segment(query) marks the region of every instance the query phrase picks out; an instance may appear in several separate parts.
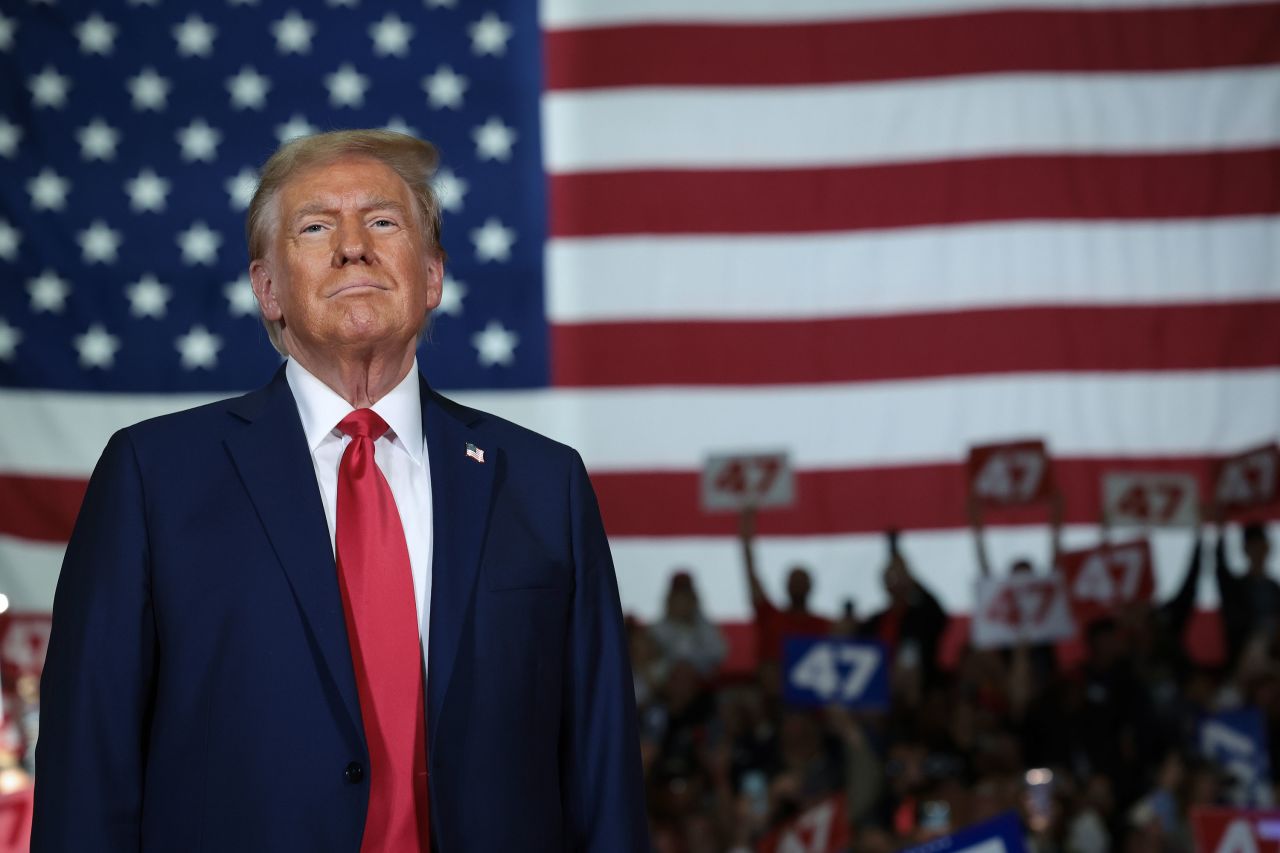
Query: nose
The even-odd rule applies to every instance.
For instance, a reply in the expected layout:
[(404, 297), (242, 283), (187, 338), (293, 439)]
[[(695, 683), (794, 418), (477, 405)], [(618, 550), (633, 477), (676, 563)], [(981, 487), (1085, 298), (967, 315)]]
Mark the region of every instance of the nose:
[(352, 263), (371, 263), (373, 258), (373, 251), (369, 236), (362, 222), (344, 219), (335, 230), (334, 237), (335, 243), (334, 266), (340, 267)]

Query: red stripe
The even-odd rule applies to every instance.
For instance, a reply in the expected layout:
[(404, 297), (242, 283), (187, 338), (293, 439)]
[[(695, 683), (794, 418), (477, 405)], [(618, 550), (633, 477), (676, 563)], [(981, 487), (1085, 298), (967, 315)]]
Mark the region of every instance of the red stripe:
[(1044, 155), (851, 167), (762, 170), (666, 170), (559, 174), (550, 177), (550, 229), (553, 237), (569, 237), (617, 234), (754, 233), (820, 232), (985, 221), (1043, 219), (1139, 219), (1257, 214), (1280, 212), (1280, 147), (1230, 152), (1127, 155)]
[(1280, 301), (1211, 304), (1107, 307), (1045, 307), (844, 318), (830, 320), (561, 324), (552, 328), (553, 381), (557, 386), (744, 385), (891, 380), (940, 376), (1023, 372), (1230, 369), (1280, 365)]
[(1215, 7), (1086, 11), (1016, 11), (864, 21), (750, 25), (640, 25), (553, 31), (545, 36), (546, 81), (551, 90), (625, 86), (686, 85), (746, 86), (813, 84), (1017, 71), (1149, 71), (1265, 64), (1280, 60), (1280, 4)]
[[(761, 512), (758, 529), (762, 535), (810, 535), (877, 532), (887, 530), (953, 529), (966, 526), (965, 506), (966, 478), (963, 462), (926, 465), (797, 472), (796, 481), (797, 502), (793, 507)], [(591, 477), (601, 504), (607, 530), (611, 536), (730, 536), (736, 531), (737, 519), (730, 514), (706, 514), (699, 506), (699, 473), (692, 472), (593, 472)], [(1058, 459), (1053, 460), (1054, 475), (1064, 497), (1066, 523), (1097, 524), (1100, 518), (1100, 475), (1109, 470), (1170, 470), (1195, 472), (1203, 484), (1209, 481), (1212, 461), (1207, 458)], [(1048, 511), (1042, 506), (990, 514), (990, 523), (1045, 525)], [(1265, 517), (1280, 518), (1280, 511), (1270, 510)]]
[[(759, 530), (762, 535), (809, 535), (877, 532), (889, 529), (947, 529), (965, 526), (965, 463), (954, 463), (796, 472), (796, 506), (761, 512)], [(610, 536), (686, 536), (733, 535), (737, 522), (731, 514), (704, 514), (699, 505), (699, 472), (591, 472)], [(69, 538), (88, 481), (3, 474), (0, 478), (0, 534), (47, 542), (64, 542)], [(1101, 475), (1110, 470), (1189, 471), (1198, 475), (1204, 488), (1219, 457), (1146, 458), (1058, 458), (1053, 461), (1054, 477), (1064, 495), (1067, 524), (1095, 524), (1099, 520)], [(1002, 524), (1044, 524), (1046, 516), (1043, 506), (992, 512), (989, 521)], [(1280, 507), (1260, 514), (1280, 521)]]
[(87, 479), (24, 476), (12, 474), (0, 474), (0, 534), (9, 535), (31, 540), (51, 542), (64, 542), (69, 538), (87, 486)]

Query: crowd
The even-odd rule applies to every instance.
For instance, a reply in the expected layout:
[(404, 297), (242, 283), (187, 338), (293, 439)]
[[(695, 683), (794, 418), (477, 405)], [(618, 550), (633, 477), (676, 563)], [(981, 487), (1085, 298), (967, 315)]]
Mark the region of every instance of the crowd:
[[(1184, 577), (1173, 599), (1130, 604), (1084, 627), (1084, 654), (1067, 663), (1050, 644), (983, 650), (968, 647), (948, 666), (939, 664), (939, 645), (950, 618), (909, 565), (895, 535), (888, 535), (882, 578), (888, 601), (885, 609), (862, 620), (849, 607), (835, 620), (814, 614), (811, 575), (799, 565), (786, 576), (786, 602), (773, 603), (759, 581), (753, 556), (754, 513), (742, 514), (740, 534), (745, 578), (754, 606), (757, 667), (748, 677), (727, 677), (721, 669), (727, 646), (718, 628), (704, 617), (691, 575), (677, 570), (671, 579), (663, 617), (649, 625), (628, 620), (654, 849), (667, 853), (748, 852), (807, 809), (837, 795), (849, 835), (848, 849), (864, 853), (899, 850), (1010, 810), (1019, 814), (1029, 849), (1043, 853), (1180, 853), (1192, 851), (1189, 811), (1197, 805), (1238, 804), (1259, 794), (1198, 750), (1196, 730), (1204, 716), (1227, 708), (1258, 708), (1266, 722), (1271, 768), (1280, 768), (1280, 648), (1277, 644), (1280, 586), (1267, 573), (1269, 542), (1263, 524), (1245, 524), (1243, 535), (1248, 564), (1242, 571), (1226, 563), (1222, 520), (1203, 537), (1211, 542), (1226, 652), (1224, 662), (1210, 667), (1189, 654), (1185, 638), (1202, 566), (1202, 534), (1194, 536)], [(814, 635), (875, 638), (888, 649), (891, 703), (886, 712), (790, 707), (783, 699), (781, 665), (784, 637)], [(982, 545), (981, 515), (972, 515), (983, 572), (990, 572)], [(1024, 560), (1010, 570), (1030, 571)]]

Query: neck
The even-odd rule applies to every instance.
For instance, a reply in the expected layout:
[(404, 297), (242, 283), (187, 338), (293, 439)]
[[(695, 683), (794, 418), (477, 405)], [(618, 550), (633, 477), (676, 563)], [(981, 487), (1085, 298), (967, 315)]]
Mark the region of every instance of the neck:
[(414, 349), (392, 354), (367, 351), (353, 358), (342, 352), (327, 352), (319, 359), (314, 352), (290, 345), (290, 357), (321, 381), (355, 408), (368, 408), (384, 397), (404, 379), (413, 365)]

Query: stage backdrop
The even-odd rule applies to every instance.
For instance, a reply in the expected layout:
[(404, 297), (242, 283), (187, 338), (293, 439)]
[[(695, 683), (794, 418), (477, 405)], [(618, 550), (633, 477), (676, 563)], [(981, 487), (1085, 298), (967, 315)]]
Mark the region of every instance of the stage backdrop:
[[(245, 0), (202, 4), (150, 0), (20, 0), (0, 10), (0, 586), (19, 610), (46, 610), (86, 479), (110, 433), (129, 422), (261, 385), (277, 366), (247, 285), (242, 220), (258, 166), (281, 140), (323, 128), (387, 125), (439, 144), (450, 278), (419, 361), (436, 387), (579, 447), (600, 495), (627, 609), (653, 615), (672, 566), (693, 569), (712, 615), (742, 618), (748, 611), (730, 516), (701, 512), (698, 471), (710, 453), (786, 450), (795, 468), (795, 505), (761, 514), (760, 560), (771, 588), (794, 559), (815, 569), (820, 610), (853, 595), (863, 611), (880, 603), (881, 530), (896, 526), (917, 571), (956, 609), (968, 606), (975, 565), (965, 523), (965, 457), (969, 445), (1006, 439), (1043, 438), (1064, 496), (1069, 544), (1096, 542), (1101, 473), (1115, 468), (1195, 471), (1204, 482), (1216, 457), (1276, 439), (1280, 415), (1280, 4), (1168, 0), (573, 0), (428, 0), (411, 4)], [(992, 539), (998, 568), (1020, 552), (1045, 562), (1044, 512), (997, 520)], [(1173, 588), (1192, 540), (1185, 529), (1154, 534), (1159, 593)]]

